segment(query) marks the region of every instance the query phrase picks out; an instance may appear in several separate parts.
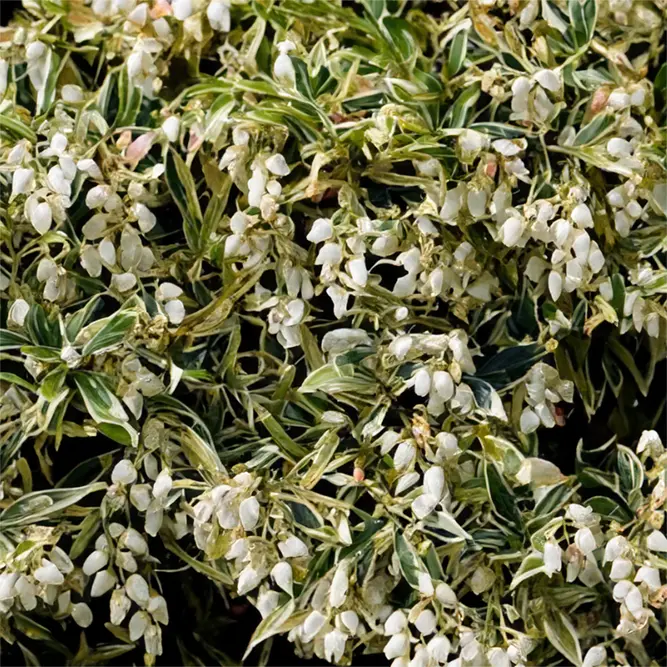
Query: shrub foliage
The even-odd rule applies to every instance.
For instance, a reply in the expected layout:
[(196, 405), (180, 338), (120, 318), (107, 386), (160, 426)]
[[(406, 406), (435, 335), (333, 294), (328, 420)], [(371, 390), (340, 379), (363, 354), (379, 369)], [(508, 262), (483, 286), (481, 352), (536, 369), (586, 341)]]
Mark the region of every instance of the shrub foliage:
[[(9, 658), (35, 663), (237, 664), (244, 650), (250, 662), (270, 665), (276, 640), (287, 637), (297, 655), (347, 665), (365, 653), (398, 667), (548, 665), (658, 665), (665, 656), (667, 541), (664, 531), (667, 456), (661, 438), (665, 420), (666, 234), (664, 3), (619, 0), (485, 0), (430, 2), (393, 0), (27, 0), (0, 35), (0, 355), (0, 632)], [(236, 652), (237, 615), (253, 625), (247, 648)]]

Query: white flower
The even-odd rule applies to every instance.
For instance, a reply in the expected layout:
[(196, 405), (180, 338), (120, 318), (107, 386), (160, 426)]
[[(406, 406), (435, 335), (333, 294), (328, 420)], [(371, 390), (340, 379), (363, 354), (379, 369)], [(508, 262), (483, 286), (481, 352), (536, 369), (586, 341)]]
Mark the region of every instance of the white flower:
[(326, 292), (333, 304), (333, 308), (334, 316), (339, 319), (345, 316), (347, 312), (347, 304), (349, 297), (349, 293), (339, 286), (337, 285), (333, 285), (327, 288)]
[(422, 635), (429, 635), (436, 631), (437, 623), (435, 614), (429, 609), (425, 609), (420, 614), (414, 624)]
[(432, 381), (432, 386), (435, 390), (440, 398), (444, 401), (450, 400), (454, 393), (455, 389), (454, 383), (449, 372), (438, 370), (433, 374)]
[(492, 144), (493, 148), (502, 155), (506, 157), (514, 156), (518, 154), (523, 150), (523, 146), (521, 144), (509, 139), (497, 139)]
[(101, 550), (96, 550), (90, 553), (84, 562), (82, 569), (84, 573), (89, 576), (97, 572), (106, 566), (108, 562), (108, 552)]
[(4, 59), (0, 59), (0, 97), (2, 97), (6, 91), (8, 83), (8, 77), (9, 63)]
[(265, 161), (266, 168), (273, 174), (279, 176), (285, 176), (290, 173), (290, 169), (283, 155), (281, 154), (274, 154)]
[(636, 583), (644, 583), (651, 592), (658, 590), (661, 586), (660, 574), (658, 569), (650, 566), (643, 566), (639, 568), (634, 580)]
[(551, 541), (545, 542), (543, 558), (546, 571), (550, 578), (554, 573), (560, 572), (562, 565), (562, 552), (557, 543)]
[(192, 15), (193, 11), (192, 0), (172, 0), (172, 10), (174, 17), (180, 21), (184, 21)]
[(454, 591), (448, 584), (442, 582), (437, 585), (435, 591), (435, 595), (439, 602), (444, 606), (448, 607), (452, 607), (456, 605), (457, 601), (457, 597)]
[(664, 448), (659, 434), (654, 430), (644, 430), (641, 435), (637, 447), (637, 453), (641, 453), (648, 449), (649, 453), (655, 458), (661, 454)]
[(111, 286), (121, 292), (125, 292), (134, 288), (137, 282), (136, 276), (132, 273), (126, 271), (125, 273), (112, 275), (111, 280)]
[(588, 650), (583, 660), (582, 667), (598, 667), (603, 664), (607, 657), (606, 648), (603, 646), (594, 646)]
[(144, 578), (138, 574), (131, 574), (128, 579), (125, 585), (127, 596), (139, 606), (143, 608), (147, 606), (150, 597), (148, 585)]
[(231, 26), (230, 5), (229, 0), (213, 0), (207, 7), (206, 15), (212, 28), (215, 30), (223, 32), (229, 32)]
[(331, 585), (329, 596), (329, 602), (332, 607), (336, 608), (341, 606), (347, 597), (348, 585), (348, 562), (344, 560), (339, 563), (336, 569)]
[(287, 540), (278, 543), (278, 548), (283, 558), (295, 558), (308, 556), (308, 549), (306, 545), (302, 540), (295, 536), (290, 536)]
[(613, 560), (609, 576), (612, 581), (619, 581), (627, 578), (631, 576), (633, 569), (632, 561), (619, 557)]
[(258, 597), (256, 604), (256, 607), (264, 619), (278, 607), (280, 594), (276, 591), (263, 591)]
[(326, 621), (326, 617), (314, 609), (305, 620), (303, 624), (303, 638), (305, 642), (312, 640), (317, 634), (323, 626)]
[(18, 327), (23, 327), (25, 320), (30, 309), (30, 305), (23, 299), (18, 299), (13, 302), (8, 314), (8, 324), (12, 324)]
[(37, 581), (44, 584), (59, 585), (64, 582), (64, 576), (56, 566), (56, 565), (46, 558), (42, 558), (41, 562), (41, 566), (34, 571), (34, 576)]
[(180, 128), (180, 119), (176, 116), (171, 116), (162, 123), (161, 128), (167, 138), (170, 142), (174, 142), (178, 140)]
[(273, 68), (273, 73), (276, 79), (283, 80), (287, 83), (293, 85), (295, 81), (295, 70), (288, 53), (296, 48), (295, 46), (291, 41), (287, 40), (277, 44), (279, 54), (274, 63)]
[(362, 256), (348, 260), (347, 267), (354, 282), (358, 285), (362, 287), (366, 286), (368, 274), (364, 258)]
[(476, 152), (488, 146), (489, 141), (486, 135), (471, 129), (465, 129), (459, 136), (458, 141), (462, 149), (467, 152)]
[(317, 218), (314, 222), (309, 232), (306, 237), (308, 241), (315, 243), (319, 243), (332, 237), (333, 233), (333, 228), (331, 220), (327, 218)]
[(131, 607), (131, 601), (125, 594), (125, 588), (119, 588), (113, 591), (110, 602), (110, 622), (114, 625), (120, 625)]
[(92, 624), (93, 620), (93, 614), (87, 604), (83, 603), (77, 603), (72, 606), (71, 614), (72, 618), (79, 627), (86, 628)]
[(590, 555), (596, 548), (596, 540), (590, 528), (580, 528), (575, 535), (575, 544), (583, 554)]
[(580, 203), (575, 206), (571, 213), (572, 220), (579, 228), (592, 228), (594, 225), (590, 210), (587, 205)]
[(440, 212), (440, 216), (447, 224), (456, 224), (456, 219), (463, 205), (466, 192), (465, 184), (461, 183), (456, 188), (447, 191), (443, 206)]
[(149, 232), (153, 229), (157, 222), (156, 217), (144, 204), (138, 202), (133, 205), (132, 210), (134, 214), (137, 218), (140, 230), (145, 234)]
[(535, 431), (540, 426), (540, 419), (536, 413), (530, 408), (526, 407), (523, 411), (520, 417), (520, 428), (522, 432), (527, 434)]
[(534, 79), (538, 82), (541, 87), (552, 92), (557, 92), (560, 88), (561, 83), (559, 74), (552, 70), (543, 69), (539, 71), (534, 75)]
[(509, 247), (515, 246), (519, 241), (523, 233), (523, 223), (518, 217), (509, 217), (503, 224), (499, 230), (499, 237), (503, 244)]
[(34, 170), (30, 168), (19, 168), (14, 171), (12, 179), (12, 197), (30, 192), (34, 186)]
[(439, 664), (444, 664), (447, 660), (451, 647), (449, 640), (444, 636), (436, 636), (431, 639), (427, 645), (427, 650), (430, 657)]
[(242, 525), (245, 530), (253, 530), (257, 524), (259, 517), (259, 512), (260, 508), (259, 503), (255, 497), (250, 497), (243, 500), (240, 504), (239, 509), (239, 513)]
[(123, 484), (127, 485), (132, 484), (137, 480), (137, 472), (133, 464), (128, 459), (124, 459), (117, 463), (112, 472), (112, 482), (116, 484)]
[(400, 443), (394, 455), (393, 461), (395, 469), (401, 471), (409, 467), (414, 459), (416, 450), (413, 444), (407, 441)]
[(422, 397), (428, 395), (431, 387), (431, 377), (429, 371), (424, 368), (420, 368), (414, 376), (414, 390), (417, 395)]
[(625, 537), (619, 535), (613, 538), (606, 544), (605, 549), (603, 563), (610, 562), (623, 555), (629, 547), (627, 540)]
[(658, 552), (667, 553), (667, 536), (662, 532), (658, 530), (653, 530), (650, 534), (647, 539), (646, 544), (649, 550)]
[(237, 585), (237, 591), (239, 595), (243, 595), (257, 587), (263, 578), (258, 571), (253, 568), (252, 566), (248, 565), (244, 569), (239, 575)]
[(345, 649), (347, 637), (344, 633), (337, 629), (335, 629), (325, 635), (324, 640), (324, 648), (326, 660), (329, 662), (338, 663), (341, 659)]
[(93, 178), (98, 179), (102, 179), (102, 172), (94, 161), (93, 159), (87, 158), (78, 161), (77, 166), (78, 169), (85, 172)]
[(164, 306), (164, 309), (170, 323), (176, 325), (180, 324), (183, 320), (185, 316), (185, 306), (179, 299), (169, 300)]
[(15, 596), (15, 585), (19, 577), (18, 573), (13, 573), (5, 572), (0, 574), (0, 601), (11, 599)]
[(71, 182), (65, 175), (61, 167), (56, 165), (56, 166), (51, 167), (47, 174), (47, 183), (53, 192), (57, 194), (63, 195), (66, 197), (70, 197), (71, 193)]
[(633, 145), (628, 141), (619, 137), (613, 137), (608, 142), (606, 147), (609, 154), (613, 157), (619, 158), (630, 157), (633, 152)]
[(354, 635), (359, 627), (359, 618), (356, 612), (351, 610), (347, 610), (340, 614), (340, 618), (343, 625), (348, 629), (350, 633)]
[(291, 566), (286, 561), (281, 561), (275, 565), (271, 571), (271, 576), (278, 587), (280, 588), (290, 595), (292, 595), (293, 577)]
[(342, 260), (342, 251), (341, 246), (337, 243), (326, 243), (320, 250), (315, 260), (315, 265), (333, 266), (339, 264)]
[(404, 613), (400, 610), (396, 610), (385, 620), (384, 631), (386, 635), (395, 635), (402, 632), (407, 626), (407, 619)]
[(387, 660), (391, 660), (404, 655), (409, 651), (409, 640), (408, 635), (404, 633), (399, 634), (394, 634), (387, 643), (384, 648), (384, 653)]
[(116, 580), (115, 576), (107, 570), (100, 570), (95, 576), (91, 589), (91, 597), (99, 597), (107, 593), (115, 586)]

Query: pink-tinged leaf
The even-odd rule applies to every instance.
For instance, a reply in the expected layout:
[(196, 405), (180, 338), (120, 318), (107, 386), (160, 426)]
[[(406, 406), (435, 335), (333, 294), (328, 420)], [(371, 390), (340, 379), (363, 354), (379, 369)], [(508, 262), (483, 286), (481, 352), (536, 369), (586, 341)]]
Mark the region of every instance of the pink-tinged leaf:
[(127, 149), (125, 157), (129, 162), (137, 162), (147, 155), (153, 143), (156, 134), (152, 132), (147, 132), (136, 139), (131, 143)]

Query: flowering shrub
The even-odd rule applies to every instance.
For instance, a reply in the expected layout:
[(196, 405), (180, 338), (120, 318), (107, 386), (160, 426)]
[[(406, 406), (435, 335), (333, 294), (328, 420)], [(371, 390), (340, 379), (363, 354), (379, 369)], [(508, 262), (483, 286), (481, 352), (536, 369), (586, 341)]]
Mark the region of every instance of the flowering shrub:
[[(366, 652), (397, 667), (548, 665), (658, 665), (664, 659), (667, 589), (665, 406), (667, 182), (665, 159), (664, 3), (623, 0), (476, 0), (438, 4), (392, 0), (26, 0), (0, 36), (1, 400), (0, 633), (9, 651), (29, 664), (91, 664), (144, 659), (146, 664), (230, 664), (231, 626), (216, 635), (205, 617), (229, 619), (239, 596), (257, 609), (246, 657), (270, 665), (273, 639), (286, 636), (298, 656), (347, 665)], [(186, 609), (200, 620), (189, 634), (173, 619)]]

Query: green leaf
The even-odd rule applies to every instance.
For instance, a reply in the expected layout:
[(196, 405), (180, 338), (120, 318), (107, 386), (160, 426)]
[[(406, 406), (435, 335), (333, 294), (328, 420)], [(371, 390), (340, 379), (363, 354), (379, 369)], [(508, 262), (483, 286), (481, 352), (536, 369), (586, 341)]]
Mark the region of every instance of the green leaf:
[(264, 619), (259, 624), (251, 636), (248, 646), (243, 656), (244, 661), (254, 648), (269, 638), (277, 634), (287, 632), (303, 621), (310, 611), (299, 612), (295, 614), (296, 603), (292, 598), (283, 605), (276, 609)]
[(526, 129), (514, 126), (509, 124), (496, 122), (479, 122), (470, 124), (470, 128), (482, 133), (486, 133), (495, 137), (512, 139), (521, 137), (528, 133)]
[(399, 56), (398, 62), (406, 63), (410, 60), (416, 51), (414, 39), (411, 32), (409, 24), (405, 19), (387, 16), (382, 21), (385, 35), (389, 38), (389, 42), (394, 48), (395, 54)]
[(622, 445), (617, 445), (617, 467), (621, 485), (625, 491), (629, 493), (635, 490), (641, 489), (645, 478), (643, 465), (635, 453), (629, 448)]
[(467, 30), (461, 30), (453, 37), (450, 47), (447, 65), (447, 73), (450, 78), (456, 75), (461, 69), (464, 63), (467, 54), (468, 32)]
[(60, 348), (62, 341), (58, 320), (48, 317), (44, 308), (38, 304), (33, 304), (28, 312), (25, 322), (25, 327), (31, 339), (36, 345), (55, 348)]
[(526, 374), (546, 353), (543, 346), (533, 343), (526, 345), (519, 345), (502, 350), (479, 365), (474, 377), (484, 380), (497, 389), (502, 388)]
[[(616, 117), (612, 114), (600, 113), (577, 133), (574, 140), (574, 146), (586, 146), (603, 137), (615, 124)], [(572, 0), (576, 2), (579, 0)]]
[(104, 481), (80, 487), (52, 489), (30, 493), (23, 496), (7, 507), (0, 515), (0, 530), (37, 523), (57, 514), (67, 508), (77, 503), (89, 494), (108, 488)]
[(568, 5), (568, 10), (574, 34), (576, 44), (580, 47), (588, 43), (592, 38), (594, 33), (597, 16), (597, 8), (598, 0), (569, 0)]
[(425, 526), (445, 531), (454, 535), (458, 538), (472, 540), (472, 536), (462, 528), (456, 520), (449, 512), (442, 510), (429, 515), (424, 521)]
[(30, 343), (30, 340), (21, 334), (5, 329), (0, 329), (0, 350), (8, 350), (20, 348)]
[(5, 372), (0, 372), (0, 381), (8, 382), (8, 383), (17, 385), (29, 391), (36, 393), (38, 389), (37, 386), (31, 383), (17, 375), (13, 373)]
[(464, 89), (449, 110), (445, 118), (445, 126), (453, 128), (465, 127), (467, 123), (470, 113), (476, 104), (481, 92), (481, 88), (479, 83), (474, 83)]
[(624, 524), (630, 522), (633, 517), (633, 513), (628, 508), (623, 506), (620, 502), (606, 496), (596, 496), (586, 500), (585, 504), (593, 509), (593, 511), (608, 519)]
[(74, 341), (81, 330), (86, 325), (93, 314), (100, 306), (99, 296), (95, 296), (88, 300), (85, 306), (67, 318), (65, 328), (66, 337), (70, 342)]
[(141, 89), (132, 82), (129, 78), (127, 70), (127, 66), (123, 66), (118, 79), (118, 108), (114, 123), (115, 127), (122, 127), (134, 125), (140, 109), (143, 95)]
[(82, 351), (82, 355), (86, 356), (110, 351), (121, 344), (125, 338), (127, 334), (135, 324), (137, 319), (137, 312), (127, 310), (123, 310), (116, 313), (107, 319), (104, 325), (85, 345)]
[(413, 546), (405, 537), (402, 530), (397, 528), (394, 533), (394, 548), (399, 561), (400, 568), (404, 578), (412, 588), (419, 590), (419, 576), (422, 574), (429, 576), (426, 568)]
[(0, 127), (9, 134), (18, 139), (27, 139), (34, 144), (37, 142), (37, 136), (33, 130), (18, 119), (9, 117), (4, 113), (0, 115)]
[(532, 553), (525, 557), (513, 578), (509, 590), (511, 591), (515, 590), (521, 583), (533, 577), (546, 572), (544, 565), (542, 556), (538, 554)]
[(339, 445), (340, 440), (335, 433), (328, 431), (318, 441), (314, 447), (316, 452), (312, 464), (305, 475), (301, 478), (300, 485), (306, 489), (312, 489), (318, 482), (324, 474), (329, 463), (333, 457)]
[(375, 519), (369, 519), (364, 522), (364, 529), (353, 538), (352, 544), (342, 549), (340, 555), (341, 561), (351, 555), (356, 558), (360, 557), (369, 545), (373, 537), (380, 529), (386, 525), (386, 519), (380, 518)]
[(203, 240), (200, 235), (203, 224), (203, 220), (195, 184), (192, 173), (180, 156), (174, 149), (170, 147), (165, 160), (165, 177), (172, 196), (183, 217), (183, 227), (186, 240), (190, 249), (194, 251), (201, 250)]
[(326, 364), (310, 373), (298, 390), (302, 393), (311, 393), (319, 391), (329, 394), (334, 394), (348, 392), (366, 394), (374, 394), (376, 390), (376, 385), (365, 377), (361, 377), (355, 373), (355, 368), (351, 365), (338, 366), (334, 364)]
[(522, 526), (522, 516), (518, 509), (516, 499), (511, 489), (494, 463), (486, 461), (484, 470), (485, 474), (486, 485), (492, 505), (496, 512), (508, 521), (516, 530)]
[(298, 460), (307, 454), (307, 450), (292, 440), (273, 415), (261, 405), (254, 403), (253, 406), (258, 416), (260, 422), (264, 425), (271, 435), (273, 440), (284, 453), (291, 458)]
[(89, 413), (95, 422), (113, 424), (121, 427), (129, 434), (132, 446), (136, 446), (138, 442), (138, 432), (128, 424), (128, 416), (118, 398), (112, 393), (99, 375), (94, 373), (78, 371), (72, 374), (77, 387)]
[(55, 98), (56, 85), (60, 72), (61, 59), (53, 48), (49, 48), (44, 66), (45, 73), (44, 78), (45, 80), (38, 93), (37, 100), (37, 114), (40, 115), (49, 109), (53, 103)]
[(582, 663), (582, 654), (581, 649), (576, 631), (574, 627), (567, 617), (561, 612), (557, 610), (549, 610), (545, 616), (544, 627), (547, 638), (557, 651), (563, 655), (570, 663), (579, 667)]

